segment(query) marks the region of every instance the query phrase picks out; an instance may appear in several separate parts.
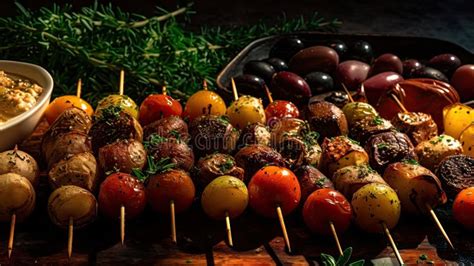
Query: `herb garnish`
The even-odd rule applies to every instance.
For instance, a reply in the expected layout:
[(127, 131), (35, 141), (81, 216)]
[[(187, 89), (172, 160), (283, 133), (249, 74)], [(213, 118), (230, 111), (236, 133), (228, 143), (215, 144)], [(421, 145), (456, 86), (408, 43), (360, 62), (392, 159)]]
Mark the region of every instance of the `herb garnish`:
[(405, 163), (413, 165), (419, 165), (419, 162), (414, 159), (406, 159), (402, 160), (402, 163)]
[(351, 263), (349, 263), (352, 253), (352, 247), (347, 247), (343, 252), (342, 256), (341, 256), (336, 260), (333, 256), (323, 253), (321, 253), (321, 260), (323, 265), (326, 266), (346, 266), (344, 265), (353, 266), (363, 266), (365, 262), (366, 261), (362, 259)]
[(154, 133), (150, 135), (146, 141), (143, 141), (143, 144), (146, 150), (148, 150), (153, 147), (154, 147), (159, 144), (168, 140), (164, 137), (156, 133)]
[(229, 170), (234, 166), (234, 162), (231, 158), (227, 158), (225, 162), (219, 166), (219, 168), (222, 173), (226, 173)]
[(148, 154), (147, 159), (147, 165), (146, 169), (142, 170), (141, 170), (137, 168), (132, 169), (132, 174), (139, 180), (143, 182), (144, 181), (149, 177), (156, 174), (165, 172), (172, 169), (176, 166), (176, 163), (171, 162), (171, 158), (167, 157), (162, 158), (156, 162), (154, 157)]
[(384, 121), (383, 120), (380, 116), (376, 116), (373, 120), (372, 122), (376, 125), (382, 125)]

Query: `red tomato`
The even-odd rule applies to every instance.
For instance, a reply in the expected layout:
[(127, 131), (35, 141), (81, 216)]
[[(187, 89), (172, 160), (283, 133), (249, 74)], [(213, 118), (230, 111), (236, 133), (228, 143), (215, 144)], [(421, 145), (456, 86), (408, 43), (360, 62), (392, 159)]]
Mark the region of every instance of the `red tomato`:
[(106, 216), (110, 218), (120, 218), (120, 209), (122, 205), (125, 207), (126, 218), (130, 219), (139, 215), (144, 209), (146, 205), (146, 198), (144, 184), (129, 174), (121, 173), (114, 173), (106, 178), (102, 183), (100, 187), (99, 198), (99, 207), (101, 212)]
[(284, 215), (288, 214), (296, 208), (300, 202), (301, 194), (300, 186), (296, 177), (293, 172), (286, 168), (275, 166), (267, 166), (260, 169), (252, 178), (248, 186), (249, 194), (249, 205), (259, 214), (266, 217), (277, 217), (276, 207), (280, 206)]
[(149, 203), (154, 211), (161, 213), (170, 213), (170, 203), (173, 199), (175, 206), (175, 212), (178, 213), (182, 212), (189, 208), (193, 202), (195, 195), (195, 188), (192, 180), (188, 173), (182, 170), (177, 170), (173, 169), (157, 175), (150, 177), (146, 190)]
[(454, 218), (460, 223), (468, 229), (474, 230), (474, 187), (470, 187), (463, 190), (457, 195), (453, 204), (453, 210), (452, 208)]
[(172, 116), (181, 116), (183, 111), (181, 104), (170, 96), (161, 94), (151, 94), (143, 101), (140, 107), (139, 116), (139, 120), (142, 126), (146, 125), (162, 118)]
[(266, 107), (265, 112), (267, 120), (271, 119), (272, 118), (278, 118), (289, 117), (298, 118), (300, 114), (298, 109), (295, 104), (291, 102), (282, 100), (275, 100)]
[(343, 232), (349, 227), (352, 215), (351, 205), (342, 194), (335, 190), (327, 188), (323, 188), (315, 191), (307, 198), (302, 211), (304, 222), (311, 231), (323, 235), (330, 235), (331, 233), (329, 223), (332, 221), (338, 233)]

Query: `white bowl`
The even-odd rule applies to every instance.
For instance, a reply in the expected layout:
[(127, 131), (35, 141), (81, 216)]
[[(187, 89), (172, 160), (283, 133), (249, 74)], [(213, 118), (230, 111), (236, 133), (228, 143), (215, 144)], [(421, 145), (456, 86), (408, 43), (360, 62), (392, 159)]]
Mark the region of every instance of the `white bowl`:
[(19, 144), (31, 134), (39, 122), (50, 101), (51, 96), (54, 84), (52, 77), (45, 69), (39, 66), (32, 64), (14, 61), (0, 60), (0, 69), (8, 73), (15, 74), (28, 78), (35, 82), (44, 89), (37, 102), (31, 109), (9, 120), (0, 126), (0, 152), (12, 148), (15, 144)]

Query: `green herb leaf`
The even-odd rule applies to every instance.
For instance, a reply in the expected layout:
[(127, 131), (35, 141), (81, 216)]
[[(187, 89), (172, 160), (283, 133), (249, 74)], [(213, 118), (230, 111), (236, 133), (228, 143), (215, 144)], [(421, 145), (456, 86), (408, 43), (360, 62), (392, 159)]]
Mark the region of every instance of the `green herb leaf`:
[(343, 252), (342, 256), (339, 257), (336, 262), (336, 265), (341, 266), (342, 266), (346, 265), (349, 261), (352, 254), (352, 247), (347, 247)]
[(336, 262), (335, 258), (330, 255), (323, 253), (321, 253), (321, 256), (322, 264), (326, 266), (336, 266)]

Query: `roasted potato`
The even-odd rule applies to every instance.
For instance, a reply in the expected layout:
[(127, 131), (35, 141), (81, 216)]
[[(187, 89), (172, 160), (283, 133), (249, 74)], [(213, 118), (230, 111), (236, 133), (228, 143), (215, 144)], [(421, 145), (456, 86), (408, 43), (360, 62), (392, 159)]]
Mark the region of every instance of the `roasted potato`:
[(474, 157), (474, 123), (473, 123), (467, 127), (461, 134), (460, 138), (459, 139), (462, 145), (463, 149), (463, 153), (472, 157)]
[(352, 125), (349, 135), (351, 138), (361, 143), (361, 145), (365, 145), (365, 144), (370, 137), (377, 134), (394, 130), (394, 128), (391, 122), (378, 116), (374, 117), (367, 117), (357, 121)]
[(457, 103), (447, 106), (443, 109), (443, 119), (445, 132), (444, 133), (458, 139), (465, 128), (474, 122), (474, 109), (466, 105), (460, 103)]
[(85, 152), (83, 153), (75, 154), (68, 158), (60, 161), (52, 167), (48, 174), (48, 179), (50, 184), (53, 189), (68, 185), (74, 185), (86, 189), (93, 192), (97, 186), (99, 177), (96, 160), (94, 156), (89, 152)]
[(15, 148), (14, 150), (5, 151), (0, 154), (0, 175), (8, 173), (15, 173), (27, 178), (34, 187), (37, 187), (39, 180), (39, 175), (40, 173), (38, 165), (35, 159), (27, 153), (22, 151)]
[(227, 176), (232, 176), (240, 180), (244, 180), (244, 170), (236, 164), (235, 160), (232, 156), (227, 154), (215, 153), (202, 158), (198, 162), (196, 166), (197, 170), (197, 176), (200, 185), (205, 186), (218, 177), (226, 175)]
[(342, 110), (333, 104), (325, 101), (316, 100), (314, 97), (309, 100), (309, 104), (307, 106), (304, 110), (304, 115), (309, 123), (312, 130), (317, 132), (321, 135), (321, 139), (333, 137), (342, 135), (346, 135), (349, 133), (347, 120)]
[(303, 165), (295, 170), (294, 173), (297, 177), (300, 184), (301, 190), (301, 202), (305, 202), (308, 196), (313, 192), (319, 189), (325, 188), (329, 188), (333, 189), (334, 186), (330, 179), (329, 179), (315, 167), (310, 165)]
[(172, 163), (176, 164), (176, 168), (180, 168), (186, 171), (190, 171), (194, 164), (194, 154), (192, 149), (185, 143), (176, 139), (167, 139), (159, 137), (154, 140), (150, 141), (147, 146), (147, 153), (153, 157), (157, 161), (164, 158), (169, 158)]
[(90, 116), (83, 110), (79, 108), (73, 107), (74, 108), (69, 108), (64, 111), (50, 126), (49, 130), (45, 133), (44, 137), (49, 139), (50, 138), (54, 139), (58, 135), (72, 131), (76, 131), (81, 132), (87, 134), (92, 124), (92, 120)]
[(438, 166), (436, 173), (443, 185), (450, 198), (453, 198), (462, 190), (469, 187), (474, 187), (474, 158), (466, 155), (458, 154), (460, 155), (454, 155), (444, 158)]
[(340, 136), (332, 138), (326, 138), (322, 144), (322, 148), (323, 152), (321, 157), (320, 168), (327, 176), (332, 176), (335, 171), (344, 167), (352, 165), (359, 165), (366, 164), (370, 161), (368, 155), (362, 147), (358, 145), (358, 143), (344, 136)]
[(285, 160), (286, 165), (293, 169), (297, 168), (304, 164), (318, 166), (320, 161), (322, 150), (317, 141), (317, 138), (312, 138), (308, 135), (309, 136), (301, 137), (287, 136), (279, 143), (274, 148), (282, 155)]
[(119, 140), (113, 143), (105, 145), (99, 149), (98, 158), (99, 167), (102, 173), (109, 175), (114, 172), (118, 172), (130, 174), (134, 168), (141, 169), (146, 165), (147, 155), (144, 146), (139, 141), (132, 139), (128, 140)]
[(307, 122), (297, 118), (286, 117), (280, 119), (272, 126), (271, 131), (271, 146), (274, 147), (281, 143), (285, 138), (290, 136), (295, 137), (302, 137), (307, 134), (310, 130), (309, 124)]
[(367, 164), (363, 164), (361, 165), (353, 165), (344, 167), (336, 171), (332, 177), (333, 182), (336, 190), (342, 193), (346, 198), (350, 200), (355, 192), (365, 185), (372, 183), (387, 184), (380, 175)]
[(12, 215), (15, 214), (17, 220), (22, 221), (30, 215), (35, 206), (36, 196), (35, 191), (28, 179), (15, 173), (0, 174), (0, 221), (7, 222), (5, 221), (10, 221)]
[(428, 169), (413, 162), (397, 162), (388, 166), (383, 175), (384, 180), (396, 191), (401, 203), (402, 211), (411, 214), (426, 214), (430, 211), (427, 206), (434, 208), (439, 205), (446, 203), (447, 197), (442, 187), (439, 179)]
[(264, 124), (258, 123), (254, 123), (246, 126), (241, 132), (238, 144), (238, 148), (241, 148), (247, 145), (253, 144), (270, 145), (271, 135), (268, 129)]
[(67, 228), (69, 224), (69, 219), (72, 218), (75, 228), (83, 227), (93, 222), (97, 216), (97, 202), (95, 196), (87, 190), (73, 185), (69, 185), (67, 186), (63, 186), (53, 191), (50, 196), (48, 202), (48, 213), (52, 222), (58, 226), (63, 228)]
[(425, 113), (417, 112), (410, 112), (406, 113), (402, 111), (392, 118), (392, 123), (396, 129), (403, 133), (407, 134), (412, 142), (416, 146), (421, 142), (429, 139), (438, 135), (438, 128), (436, 124), (430, 115)]
[(388, 229), (394, 228), (397, 224), (399, 220), (401, 210), (400, 201), (395, 191), (386, 184), (372, 183), (364, 186), (354, 193), (352, 198), (351, 205), (352, 203), (355, 222), (362, 230), (372, 233), (380, 233), (384, 231), (382, 223), (385, 223)]
[(67, 133), (58, 135), (54, 142), (48, 142), (47, 146), (43, 146), (43, 157), (48, 164), (48, 170), (55, 164), (59, 161), (75, 154), (91, 151), (91, 144), (90, 139), (88, 135), (84, 133), (75, 131), (72, 131)]
[(187, 143), (190, 139), (190, 136), (188, 132), (188, 126), (184, 120), (177, 116), (168, 116), (147, 125), (143, 128), (144, 134), (144, 140), (147, 140), (152, 134), (156, 134), (163, 137), (168, 138), (172, 138), (179, 139)]
[(446, 157), (451, 155), (460, 154), (464, 151), (463, 150), (461, 143), (457, 140), (450, 136), (444, 134), (439, 136), (434, 137), (426, 141), (421, 142), (420, 144), (416, 146), (415, 151), (418, 157), (420, 164), (425, 167), (431, 170), (431, 171), (435, 171), (439, 163)]
[(237, 166), (243, 168), (245, 172), (245, 176), (244, 181), (248, 182), (253, 175), (261, 168), (268, 165), (281, 166), (286, 166), (284, 159), (280, 153), (269, 147), (264, 145), (254, 144), (243, 148), (235, 155), (235, 159)]

